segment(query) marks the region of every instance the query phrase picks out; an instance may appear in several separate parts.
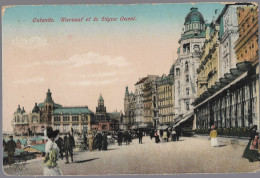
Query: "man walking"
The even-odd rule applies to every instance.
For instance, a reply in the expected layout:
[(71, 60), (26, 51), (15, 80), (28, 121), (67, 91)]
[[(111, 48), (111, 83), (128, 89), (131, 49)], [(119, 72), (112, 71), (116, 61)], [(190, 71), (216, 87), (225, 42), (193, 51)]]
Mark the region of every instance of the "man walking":
[(14, 140), (13, 141), (13, 136), (9, 136), (9, 138), (10, 140), (6, 143), (5, 150), (6, 151), (8, 156), (8, 161), (10, 167), (13, 162), (14, 162), (13, 159), (16, 146), (16, 144)]
[(55, 142), (57, 145), (58, 146), (61, 159), (63, 160), (63, 142), (64, 142), (62, 138), (60, 136)]
[(142, 144), (142, 139), (143, 135), (142, 131), (139, 130), (138, 135), (139, 140), (139, 144)]
[(71, 158), (71, 162), (73, 162), (73, 149), (75, 146), (75, 141), (73, 136), (71, 135), (69, 134), (71, 133), (66, 133), (65, 137), (64, 138), (64, 148), (66, 161), (65, 164), (68, 164), (69, 162), (69, 156), (68, 158), (69, 154)]

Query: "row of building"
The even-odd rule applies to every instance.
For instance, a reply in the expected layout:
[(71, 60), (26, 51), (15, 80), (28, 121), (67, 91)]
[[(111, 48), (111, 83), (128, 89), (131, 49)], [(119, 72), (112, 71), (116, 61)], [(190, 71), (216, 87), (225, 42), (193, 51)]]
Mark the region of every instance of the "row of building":
[(43, 134), (43, 132), (47, 126), (51, 126), (55, 129), (58, 129), (62, 133), (68, 132), (81, 133), (88, 130), (99, 131), (110, 131), (119, 130), (120, 125), (118, 124), (122, 122), (123, 116), (122, 112), (116, 112), (108, 113), (104, 104), (104, 100), (101, 94), (98, 100), (98, 105), (96, 108), (96, 113), (92, 112), (87, 106), (69, 107), (65, 107), (59, 104), (55, 103), (52, 98), (52, 94), (48, 88), (48, 92), (46, 94), (46, 98), (44, 102), (39, 104), (35, 103), (35, 105), (31, 112), (26, 112), (24, 108), (21, 109), (20, 104), (14, 113), (12, 122), (13, 130), (14, 135), (32, 135)]
[(181, 36), (179, 40), (178, 57), (175, 62), (171, 67), (168, 75), (158, 76), (150, 75), (140, 79), (135, 85), (135, 91), (130, 93), (126, 87), (124, 102), (125, 117), (124, 121), (128, 124), (128, 128), (143, 127), (155, 127), (161, 125), (177, 125), (181, 124), (185, 127), (200, 128), (208, 129), (213, 124), (220, 128), (235, 127), (248, 127), (252, 125), (259, 125), (259, 94), (258, 25), (258, 6), (248, 3), (236, 3), (234, 4), (226, 4), (222, 11), (216, 10), (218, 17), (213, 19), (211, 23), (206, 23), (202, 15), (197, 8), (193, 7), (185, 18), (184, 27)]

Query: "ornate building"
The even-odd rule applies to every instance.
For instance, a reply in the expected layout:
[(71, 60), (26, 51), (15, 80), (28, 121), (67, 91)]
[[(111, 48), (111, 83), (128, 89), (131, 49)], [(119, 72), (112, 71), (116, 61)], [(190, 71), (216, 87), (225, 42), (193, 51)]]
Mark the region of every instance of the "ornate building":
[[(226, 26), (227, 30), (229, 26), (224, 23), (231, 23), (228, 21), (221, 21), (226, 18), (223, 17), (229, 9), (232, 16), (227, 19), (233, 19), (233, 22), (238, 21), (239, 23), (239, 37), (236, 42), (231, 40), (227, 43), (223, 43), (228, 50), (235, 46), (236, 56), (241, 57), (237, 60), (240, 61), (233, 67), (227, 72), (224, 70), (224, 77), (220, 77), (219, 82), (217, 82), (206, 91), (201, 94), (194, 102), (195, 108), (194, 110), (195, 114), (196, 128), (209, 128), (214, 124), (218, 128), (231, 128), (248, 127), (253, 124), (259, 126), (259, 88), (258, 90), (259, 83), (258, 60), (252, 60), (248, 63), (248, 58), (241, 56), (240, 49), (245, 44), (246, 50), (251, 49), (253, 40), (258, 41), (258, 35), (256, 40), (253, 36), (247, 35), (251, 32), (258, 31), (257, 26), (249, 26), (248, 33), (244, 33), (244, 26), (243, 22), (247, 21), (253, 17), (248, 14), (243, 16), (239, 11), (245, 12), (244, 8), (251, 7), (257, 11), (257, 7), (238, 3), (234, 5), (226, 5), (219, 17), (217, 21), (220, 22), (220, 33), (222, 27), (224, 30)], [(252, 51), (250, 59), (258, 59), (258, 53), (253, 53)], [(225, 63), (226, 58), (222, 58), (221, 53), (224, 51), (220, 51), (220, 56), (219, 60)], [(236, 59), (234, 55), (230, 52), (231, 58), (228, 58), (232, 60)], [(248, 12), (254, 12), (249, 8)], [(233, 9), (239, 13), (234, 13)], [(248, 45), (244, 42), (248, 40)], [(244, 41), (245, 37), (248, 39)], [(244, 52), (245, 48), (241, 51)]]
[(146, 77), (139, 79), (139, 80), (135, 85), (135, 121), (140, 124), (144, 122), (143, 111), (143, 84), (147, 78), (148, 77)]
[[(32, 113), (26, 113), (24, 109), (20, 109), (20, 104), (14, 114), (12, 123), (15, 135), (38, 134), (43, 134), (43, 130), (48, 126), (51, 126), (55, 129), (59, 129), (61, 133), (70, 132), (72, 128), (75, 133), (82, 133), (83, 130), (90, 129), (102, 131), (103, 130), (118, 130), (120, 121), (122, 121), (123, 114), (118, 112), (108, 113), (106, 112), (106, 108), (104, 105), (104, 100), (101, 94), (98, 102), (98, 106), (96, 109), (96, 116), (92, 111), (88, 109), (88, 106), (70, 107), (64, 107), (54, 102), (52, 98), (52, 94), (48, 88), (48, 92), (46, 94), (46, 98), (44, 102), (39, 104), (35, 103)], [(91, 128), (87, 125), (91, 123)]]
[(156, 93), (153, 91), (156, 91), (156, 81), (159, 77), (160, 76), (152, 75), (148, 75), (146, 80), (144, 81), (143, 88), (143, 112), (144, 118), (143, 122), (146, 126), (150, 127), (154, 126), (154, 120), (152, 120), (156, 117), (154, 111), (155, 106), (154, 103), (156, 103)]
[(197, 70), (199, 66), (200, 62), (200, 57), (201, 49), (204, 43), (205, 39), (205, 22), (203, 17), (197, 8), (192, 7), (185, 19), (183, 32), (179, 41), (180, 46), (178, 50), (178, 58), (175, 63), (175, 71), (174, 75), (175, 89), (175, 113), (178, 117), (178, 119), (184, 118), (186, 114), (193, 111), (192, 103), (195, 99), (197, 95), (197, 83), (196, 85), (197, 77)]
[(220, 28), (219, 24), (213, 21), (210, 25), (206, 27), (206, 40), (203, 47), (202, 48), (202, 54), (200, 58), (200, 65), (197, 71), (198, 72), (197, 87), (198, 87), (197, 91), (197, 95), (198, 97), (203, 93), (213, 86), (218, 81), (220, 77), (219, 72), (219, 43), (220, 45), (219, 38), (219, 28)]
[(221, 25), (219, 34), (220, 42), (220, 51), (219, 56), (221, 60), (219, 61), (220, 65), (219, 69), (220, 77), (224, 77), (225, 74), (229, 72), (231, 68), (236, 68), (236, 62), (237, 64), (235, 52), (234, 46), (235, 48), (235, 43), (239, 36), (238, 31), (238, 23), (237, 12), (236, 12), (239, 5), (231, 4), (227, 4), (222, 11), (217, 20), (217, 23)]
[(124, 112), (125, 114), (123, 123), (124, 127), (125, 128), (121, 128), (124, 129), (129, 130), (134, 124), (136, 122), (135, 119), (135, 97), (133, 93), (134, 92), (129, 93), (128, 88), (128, 86), (126, 86), (124, 102)]
[(159, 113), (158, 115), (159, 119), (159, 124), (165, 124), (170, 125), (174, 120), (174, 65), (172, 65), (170, 72), (168, 76), (164, 75), (156, 82), (158, 89), (157, 97), (157, 101)]

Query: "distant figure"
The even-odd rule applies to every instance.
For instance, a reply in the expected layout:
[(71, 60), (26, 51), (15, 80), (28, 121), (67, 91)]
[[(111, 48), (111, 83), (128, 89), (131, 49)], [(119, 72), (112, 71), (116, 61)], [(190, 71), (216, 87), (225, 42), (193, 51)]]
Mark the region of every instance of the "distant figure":
[(139, 130), (138, 132), (139, 144), (143, 144), (142, 143), (143, 132)]
[(155, 137), (155, 143), (159, 143), (160, 141), (159, 135), (157, 130), (156, 130), (154, 135)]
[(59, 130), (52, 131), (47, 129), (47, 134), (48, 140), (45, 146), (45, 150), (46, 156), (44, 159), (43, 175), (46, 176), (53, 176), (62, 175), (62, 174), (58, 166), (57, 162), (59, 155), (59, 149), (55, 141), (57, 139), (59, 132)]
[(154, 135), (154, 131), (152, 129), (150, 132), (150, 135), (151, 141)]
[(13, 140), (13, 136), (9, 136), (9, 138), (10, 140), (6, 143), (4, 151), (7, 152), (8, 158), (8, 163), (10, 167), (11, 165), (14, 161), (14, 159), (13, 161), (15, 151), (16, 145), (15, 141)]
[(162, 135), (163, 142), (167, 142), (167, 131), (165, 129), (163, 132), (163, 137)]
[(259, 161), (260, 159), (260, 155), (258, 151), (258, 149), (259, 143), (256, 142), (259, 142), (259, 137), (257, 131), (256, 133), (257, 127), (255, 124), (251, 129), (250, 127), (251, 132), (250, 133), (250, 139), (246, 148), (243, 154), (243, 157), (249, 160), (249, 162)]
[(97, 147), (100, 152), (102, 148), (102, 140), (103, 138), (101, 133), (99, 133), (96, 135), (97, 143)]
[(89, 151), (93, 151), (93, 136), (91, 132), (90, 131), (88, 135), (89, 147)]
[(122, 146), (123, 136), (122, 132), (120, 130), (118, 133), (118, 146)]
[(176, 131), (173, 129), (171, 133), (172, 135), (171, 141), (176, 141)]
[(61, 159), (63, 160), (63, 153), (64, 149), (63, 146), (64, 148), (64, 143), (62, 138), (60, 136), (55, 142), (57, 145), (58, 146)]
[(217, 135), (217, 130), (216, 132), (215, 127), (213, 124), (211, 128), (212, 129), (210, 133), (211, 146), (213, 147), (217, 147), (218, 146)]
[(124, 135), (125, 139), (126, 145), (129, 145), (130, 143), (131, 138), (130, 140), (130, 138), (131, 136), (127, 130)]
[(73, 149), (75, 146), (75, 141), (73, 136), (71, 135), (69, 134), (71, 133), (66, 133), (65, 137), (64, 138), (64, 148), (66, 161), (65, 164), (68, 164), (69, 162), (69, 154), (71, 158), (71, 162), (73, 162)]
[(103, 133), (102, 140), (102, 150), (107, 150), (108, 143), (107, 140), (107, 135), (104, 131)]
[(181, 127), (179, 126), (177, 127), (176, 128), (176, 140), (179, 141), (179, 138), (181, 134)]

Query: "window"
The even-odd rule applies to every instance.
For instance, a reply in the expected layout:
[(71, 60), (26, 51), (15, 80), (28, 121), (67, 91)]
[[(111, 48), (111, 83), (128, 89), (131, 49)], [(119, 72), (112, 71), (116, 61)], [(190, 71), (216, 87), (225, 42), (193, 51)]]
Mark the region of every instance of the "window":
[(189, 95), (189, 88), (186, 88), (186, 95)]
[(186, 60), (185, 65), (185, 71), (188, 71), (189, 69), (188, 62)]
[(57, 122), (61, 121), (60, 116), (55, 116), (54, 119), (55, 122)]
[(186, 110), (189, 110), (189, 102), (186, 102)]
[(189, 75), (186, 75), (186, 82), (189, 82)]
[(63, 121), (70, 121), (70, 120), (69, 116), (63, 116)]

